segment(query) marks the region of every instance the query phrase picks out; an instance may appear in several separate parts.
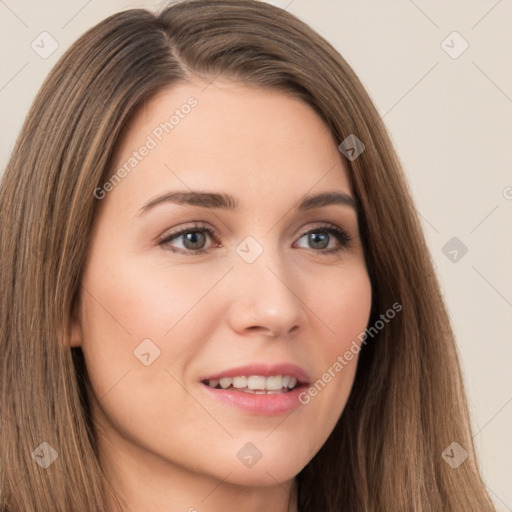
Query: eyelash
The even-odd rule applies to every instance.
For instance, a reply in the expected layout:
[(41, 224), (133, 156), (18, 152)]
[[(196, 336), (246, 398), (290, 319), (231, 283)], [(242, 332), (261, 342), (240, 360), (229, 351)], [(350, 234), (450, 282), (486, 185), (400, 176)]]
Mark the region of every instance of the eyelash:
[[(186, 255), (197, 255), (207, 253), (210, 249), (184, 250), (172, 248), (168, 243), (186, 233), (196, 232), (207, 233), (212, 239), (216, 239), (216, 231), (207, 225), (202, 223), (195, 223), (184, 227), (173, 233), (167, 234), (158, 241), (158, 245), (163, 247), (167, 246), (166, 250), (169, 250), (174, 253), (178, 253)], [(350, 235), (344, 230), (333, 224), (329, 224), (320, 225), (308, 230), (300, 235), (299, 239), (310, 233), (317, 232), (326, 233), (334, 235), (340, 243), (341, 247), (327, 250), (323, 249), (310, 249), (316, 253), (324, 255), (337, 253), (346, 248), (350, 247), (352, 239)]]

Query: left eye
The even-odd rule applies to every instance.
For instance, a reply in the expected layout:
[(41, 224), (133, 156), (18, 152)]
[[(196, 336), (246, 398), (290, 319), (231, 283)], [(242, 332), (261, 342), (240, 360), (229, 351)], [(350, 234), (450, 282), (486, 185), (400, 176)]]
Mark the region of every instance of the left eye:
[(306, 238), (307, 243), (311, 244), (311, 248), (316, 250), (331, 249), (322, 252), (331, 252), (339, 250), (341, 249), (335, 245), (331, 245), (331, 242), (338, 241), (342, 246), (346, 246), (350, 242), (350, 238), (346, 232), (338, 228), (318, 228), (309, 231), (301, 236), (300, 240)]

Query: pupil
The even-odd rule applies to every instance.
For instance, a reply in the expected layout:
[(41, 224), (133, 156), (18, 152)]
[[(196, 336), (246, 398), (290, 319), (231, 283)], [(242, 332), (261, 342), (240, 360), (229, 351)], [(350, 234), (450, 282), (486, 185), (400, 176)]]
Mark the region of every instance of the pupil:
[(328, 235), (325, 233), (311, 233), (310, 236), (310, 241), (313, 245), (317, 243), (318, 242), (320, 242), (320, 245), (314, 248), (324, 248), (328, 246)]
[(204, 239), (205, 237), (203, 233), (199, 232), (191, 232), (186, 234), (185, 239), (185, 246), (190, 249), (196, 249), (201, 248), (204, 243)]

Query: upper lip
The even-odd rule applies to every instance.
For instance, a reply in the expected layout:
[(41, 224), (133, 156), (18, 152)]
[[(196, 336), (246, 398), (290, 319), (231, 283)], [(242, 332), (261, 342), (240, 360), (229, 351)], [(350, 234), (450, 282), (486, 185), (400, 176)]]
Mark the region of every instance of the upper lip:
[(310, 379), (306, 371), (297, 365), (290, 363), (279, 363), (275, 364), (261, 363), (252, 363), (252, 364), (230, 368), (213, 374), (208, 375), (200, 379), (201, 381), (218, 380), (222, 378), (241, 376), (262, 376), (266, 377), (279, 375), (295, 377), (299, 384), (308, 384)]

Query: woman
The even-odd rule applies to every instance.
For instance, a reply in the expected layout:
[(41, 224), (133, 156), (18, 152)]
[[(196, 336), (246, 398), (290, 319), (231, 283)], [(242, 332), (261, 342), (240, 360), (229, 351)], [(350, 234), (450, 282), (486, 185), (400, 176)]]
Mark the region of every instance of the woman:
[(447, 512), (494, 510), (478, 471), (454, 338), (427, 248), (400, 166), (382, 123), (364, 88), (343, 58), (313, 30), (284, 10), (254, 0), (189, 0), (167, 7), (158, 17), (141, 9), (115, 14), (88, 31), (64, 55), (44, 83), (27, 118), (3, 178), (0, 194), (1, 218), (2, 478), (2, 511), (258, 510), (316, 512), (325, 510)]

